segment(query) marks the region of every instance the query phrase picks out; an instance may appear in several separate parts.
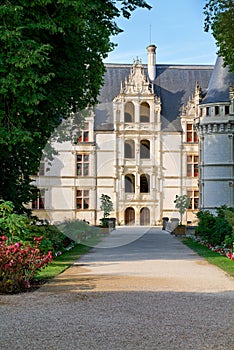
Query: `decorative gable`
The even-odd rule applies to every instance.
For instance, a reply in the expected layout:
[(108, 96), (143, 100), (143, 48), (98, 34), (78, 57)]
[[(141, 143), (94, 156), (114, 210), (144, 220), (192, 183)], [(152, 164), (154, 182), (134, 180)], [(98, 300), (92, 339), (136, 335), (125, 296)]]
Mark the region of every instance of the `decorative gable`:
[(137, 59), (133, 61), (133, 64), (129, 77), (125, 79), (125, 81), (124, 88), (121, 83), (121, 87), (120, 94), (134, 94), (149, 95), (154, 93), (153, 88), (153, 86), (146, 77), (144, 73), (144, 68), (142, 64), (142, 62), (137, 56)]

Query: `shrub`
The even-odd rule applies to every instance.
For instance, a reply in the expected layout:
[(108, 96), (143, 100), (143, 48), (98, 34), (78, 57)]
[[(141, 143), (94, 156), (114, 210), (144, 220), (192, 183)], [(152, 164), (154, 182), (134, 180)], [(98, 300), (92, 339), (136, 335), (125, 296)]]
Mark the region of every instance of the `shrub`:
[(48, 253), (48, 251), (52, 251), (54, 253), (58, 251), (63, 251), (64, 245), (71, 242), (71, 239), (69, 242), (67, 237), (55, 226), (47, 224), (43, 224), (37, 220), (31, 219), (24, 215), (14, 214), (14, 206), (12, 202), (6, 201), (0, 201), (0, 234), (7, 236), (9, 241), (13, 244), (19, 242), (24, 245), (28, 245), (34, 246), (35, 242), (34, 237), (39, 237), (43, 236), (40, 246), (40, 251), (43, 252)]
[(213, 214), (212, 214), (208, 211), (200, 211), (196, 214), (199, 220), (198, 226), (196, 228), (195, 233), (201, 237), (209, 241), (209, 240), (213, 233), (213, 229), (215, 222), (215, 218)]
[[(196, 234), (198, 235), (212, 245), (221, 245), (225, 244), (229, 246), (233, 243), (234, 216), (233, 208), (227, 208), (226, 206), (222, 206), (216, 209), (217, 214), (216, 216), (212, 214), (208, 211), (199, 211), (197, 214), (199, 221), (198, 225), (196, 229)], [(231, 226), (233, 222), (233, 227)]]
[(40, 243), (43, 237), (35, 238), (35, 246), (31, 247), (30, 245), (23, 247), (22, 243), (18, 242), (10, 245), (7, 236), (0, 236), (0, 293), (15, 293), (19, 292), (24, 291), (30, 288), (35, 273), (39, 271), (50, 262), (52, 261), (52, 252), (48, 252), (48, 254), (41, 253), (39, 247), (40, 247)]
[(68, 220), (63, 222), (57, 226), (60, 231), (72, 240), (77, 243), (81, 243), (86, 241), (89, 237), (96, 235), (98, 231), (95, 227), (91, 226), (88, 225), (87, 222), (79, 220)]
[(43, 252), (47, 253), (48, 251), (52, 251), (54, 255), (57, 251), (63, 251), (66, 246), (72, 242), (72, 240), (70, 239), (59, 230), (56, 226), (47, 224), (42, 224), (44, 225), (35, 225), (31, 226), (31, 229), (27, 236), (24, 236), (24, 242), (26, 242), (32, 245), (34, 244), (34, 237), (39, 237), (43, 236), (43, 238), (40, 245), (40, 251)]
[(9, 201), (5, 201), (1, 200), (0, 203), (0, 233), (6, 235), (11, 242), (15, 242), (19, 241), (26, 235), (30, 233), (29, 222), (30, 224), (29, 218), (24, 215), (21, 215), (14, 213), (14, 207), (13, 203)]
[(234, 208), (227, 208), (224, 212), (225, 217), (232, 229), (232, 230), (231, 234), (226, 235), (225, 238), (225, 242), (226, 246), (227, 246), (233, 250), (234, 253)]
[(210, 238), (209, 243), (211, 243), (213, 245), (220, 245), (224, 244), (225, 238), (226, 237), (231, 235), (232, 231), (231, 227), (228, 223), (224, 217), (219, 217), (219, 216), (215, 218), (214, 228), (213, 229), (213, 233)]

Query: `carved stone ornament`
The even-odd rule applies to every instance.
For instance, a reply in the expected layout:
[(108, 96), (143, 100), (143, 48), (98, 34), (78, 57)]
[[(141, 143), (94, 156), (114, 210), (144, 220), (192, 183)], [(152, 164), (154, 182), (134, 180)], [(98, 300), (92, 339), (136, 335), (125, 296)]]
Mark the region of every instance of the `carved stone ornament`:
[(144, 73), (144, 68), (140, 60), (137, 58), (133, 63), (129, 77), (125, 79), (125, 83), (123, 88), (121, 85), (121, 92), (125, 94), (145, 94), (149, 95), (154, 93), (153, 91), (153, 87), (150, 82), (146, 79), (146, 77)]

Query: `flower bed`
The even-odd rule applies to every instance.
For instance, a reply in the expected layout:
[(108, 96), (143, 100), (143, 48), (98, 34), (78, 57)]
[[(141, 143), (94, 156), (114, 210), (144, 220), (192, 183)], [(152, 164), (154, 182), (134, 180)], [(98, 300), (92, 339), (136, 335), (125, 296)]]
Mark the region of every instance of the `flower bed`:
[(0, 236), (0, 293), (16, 293), (24, 291), (29, 289), (35, 275), (37, 271), (46, 266), (52, 261), (52, 252), (44, 253), (40, 252), (40, 243), (43, 237), (34, 237), (35, 244), (33, 247), (29, 245), (25, 246), (20, 242), (17, 242), (13, 244), (9, 243), (8, 237), (4, 236)]
[(199, 237), (191, 237), (193, 240), (215, 252), (221, 254), (219, 255), (225, 256), (229, 259), (234, 260), (234, 254), (233, 249), (229, 248), (224, 245), (225, 246), (216, 246), (212, 245), (203, 239)]

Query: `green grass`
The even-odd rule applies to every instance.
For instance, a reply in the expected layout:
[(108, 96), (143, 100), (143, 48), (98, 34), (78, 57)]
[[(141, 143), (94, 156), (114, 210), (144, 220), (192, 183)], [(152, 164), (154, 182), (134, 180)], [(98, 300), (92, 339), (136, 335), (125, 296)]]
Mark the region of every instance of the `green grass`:
[(190, 238), (187, 238), (182, 240), (183, 243), (193, 250), (199, 255), (204, 258), (210, 263), (218, 267), (224, 271), (231, 276), (234, 277), (234, 261), (227, 258), (227, 257), (223, 256), (218, 253), (215, 252), (195, 241)]
[(86, 243), (86, 245), (80, 244), (76, 245), (72, 250), (68, 251), (57, 257), (53, 260), (53, 262), (36, 274), (35, 279), (37, 282), (45, 280), (55, 277), (64, 271), (69, 267), (74, 264), (75, 261), (79, 259), (82, 255), (86, 254), (89, 250), (99, 242), (100, 242), (102, 238), (97, 236), (90, 238)]
[(51, 263), (40, 271), (35, 277), (35, 280), (43, 280), (55, 277), (72, 265), (79, 257), (86, 253), (90, 250), (90, 247), (79, 244), (79, 245), (75, 246), (71, 251), (66, 252), (59, 256), (54, 259), (52, 263)]

